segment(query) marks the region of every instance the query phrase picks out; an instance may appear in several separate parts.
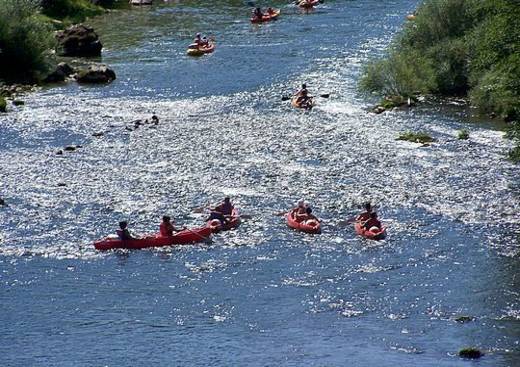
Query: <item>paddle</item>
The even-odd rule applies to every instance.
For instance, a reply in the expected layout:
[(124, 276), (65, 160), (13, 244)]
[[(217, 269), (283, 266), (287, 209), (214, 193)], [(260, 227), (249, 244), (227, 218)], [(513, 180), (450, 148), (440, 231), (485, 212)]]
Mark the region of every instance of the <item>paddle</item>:
[(203, 240), (205, 241), (209, 240), (209, 237), (205, 237), (197, 233), (186, 227), (183, 227), (183, 230), (185, 230), (197, 236)]
[[(282, 101), (284, 101), (291, 100), (293, 96), (289, 96), (285, 95), (287, 96), (282, 96)], [(325, 93), (327, 94), (320, 94), (319, 97), (324, 98), (328, 98), (330, 97), (330, 93)]]

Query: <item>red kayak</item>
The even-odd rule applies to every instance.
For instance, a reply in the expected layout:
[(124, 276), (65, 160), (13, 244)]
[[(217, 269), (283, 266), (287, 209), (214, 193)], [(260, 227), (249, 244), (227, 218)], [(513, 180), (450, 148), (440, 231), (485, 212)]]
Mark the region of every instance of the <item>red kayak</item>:
[(116, 237), (112, 238), (108, 237), (102, 240), (95, 242), (94, 245), (97, 250), (107, 250), (119, 248), (130, 249), (140, 249), (154, 247), (158, 247), (175, 245), (190, 244), (198, 242), (202, 242), (210, 238), (212, 232), (210, 228), (206, 227), (198, 227), (200, 228), (186, 229), (179, 232), (170, 237), (165, 237), (158, 234), (130, 240), (123, 241)]
[(314, 219), (310, 219), (299, 222), (295, 220), (293, 211), (286, 214), (287, 226), (296, 230), (301, 231), (306, 233), (317, 234), (321, 233), (321, 226), (320, 222)]
[(299, 2), (298, 6), (302, 8), (312, 8), (317, 5), (318, 5), (320, 0), (316, 0), (310, 1), (303, 0)]
[(226, 231), (232, 229), (233, 229), (239, 226), (241, 222), (240, 217), (237, 210), (233, 208), (232, 215), (228, 219), (228, 223), (224, 224), (219, 220), (218, 219), (214, 219), (210, 221), (207, 223), (207, 227), (210, 228), (213, 233), (216, 233), (222, 231)]
[(275, 19), (280, 15), (280, 11), (281, 10), (277, 9), (270, 13), (263, 14), (261, 18), (259, 17), (254, 17), (250, 18), (251, 23), (260, 23), (270, 21)]
[(355, 222), (354, 225), (355, 231), (357, 234), (362, 236), (368, 239), (375, 240), (383, 240), (386, 236), (386, 228), (382, 227), (376, 231), (374, 230), (368, 230), (362, 227), (362, 226), (359, 222)]

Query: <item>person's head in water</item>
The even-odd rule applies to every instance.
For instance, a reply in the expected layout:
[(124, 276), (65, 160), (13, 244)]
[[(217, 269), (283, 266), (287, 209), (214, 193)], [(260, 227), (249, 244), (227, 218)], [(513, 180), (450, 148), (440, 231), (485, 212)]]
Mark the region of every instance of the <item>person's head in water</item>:
[(162, 217), (163, 222), (168, 223), (171, 221), (171, 217), (170, 216), (166, 216), (166, 215)]
[(127, 221), (120, 221), (119, 224), (120, 229), (122, 230), (126, 229), (128, 225)]

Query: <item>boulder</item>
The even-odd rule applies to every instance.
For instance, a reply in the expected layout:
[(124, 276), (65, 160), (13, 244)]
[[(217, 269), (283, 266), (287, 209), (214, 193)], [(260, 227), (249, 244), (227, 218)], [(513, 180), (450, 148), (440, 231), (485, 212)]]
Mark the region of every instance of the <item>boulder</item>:
[(64, 80), (75, 72), (73, 68), (66, 63), (62, 62), (57, 65), (55, 70), (50, 74), (46, 77), (44, 81), (48, 83), (54, 83), (61, 82), (66, 81)]
[(57, 32), (56, 37), (59, 44), (59, 54), (63, 56), (101, 56), (102, 45), (97, 34), (95, 33), (93, 28), (87, 26), (82, 24), (76, 24), (62, 31)]
[(79, 71), (76, 75), (76, 79), (78, 83), (89, 83), (94, 84), (109, 83), (116, 79), (116, 76), (114, 71), (105, 65), (90, 65), (87, 69), (83, 69)]

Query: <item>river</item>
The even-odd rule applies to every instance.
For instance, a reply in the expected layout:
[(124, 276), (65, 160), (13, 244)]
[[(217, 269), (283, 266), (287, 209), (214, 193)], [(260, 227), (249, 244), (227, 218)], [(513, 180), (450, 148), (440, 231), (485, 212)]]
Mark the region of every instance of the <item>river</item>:
[[(478, 366), (520, 366), (520, 284), (518, 257), (520, 253), (520, 190), (518, 169), (504, 158), (510, 144), (493, 125), (472, 121), (456, 100), (377, 115), (366, 112), (378, 99), (360, 93), (356, 87), (363, 67), (370, 58), (382, 55), (418, 0), (329, 0), (308, 14), (280, 0), (269, 4), (282, 9), (279, 21), (258, 25), (249, 24), (250, 6), (243, 1), (169, 1), (149, 7), (119, 9), (90, 21), (105, 44), (102, 61), (115, 68), (118, 79), (108, 86), (79, 86), (73, 83), (36, 92), (25, 99), (26, 105), (0, 119), (0, 194), (9, 205), (0, 209), (0, 361), (3, 366), (411, 366), (468, 366), (456, 353), (465, 346), (475, 346), (486, 352)], [(163, 213), (173, 215), (179, 225), (197, 226), (205, 217), (192, 209), (220, 201), (227, 194), (251, 218), (234, 231), (216, 235), (210, 244), (138, 251), (95, 252), (91, 242), (115, 231), (118, 220), (128, 219), (133, 233), (154, 232)], [(358, 206), (369, 199), (376, 205), (389, 234), (386, 241), (368, 243), (337, 223), (358, 213)], [(314, 236), (291, 232), (277, 213), (287, 209), (301, 196), (312, 202), (316, 214), (324, 219), (323, 234)], [(304, 81), (314, 95), (328, 93), (309, 114), (294, 109), (282, 97), (293, 92)], [(215, 53), (199, 58), (189, 58), (184, 52), (197, 30), (214, 36), (218, 44)], [(394, 140), (405, 130), (427, 131), (438, 141), (429, 146)], [(133, 120), (150, 118), (154, 112), (161, 118), (158, 126), (134, 128)], [(471, 138), (463, 142), (455, 137), (460, 129), (468, 129)], [(55, 154), (67, 145), (81, 145), (74, 151)], [(454, 319), (468, 315), (474, 320), (460, 324)]]

